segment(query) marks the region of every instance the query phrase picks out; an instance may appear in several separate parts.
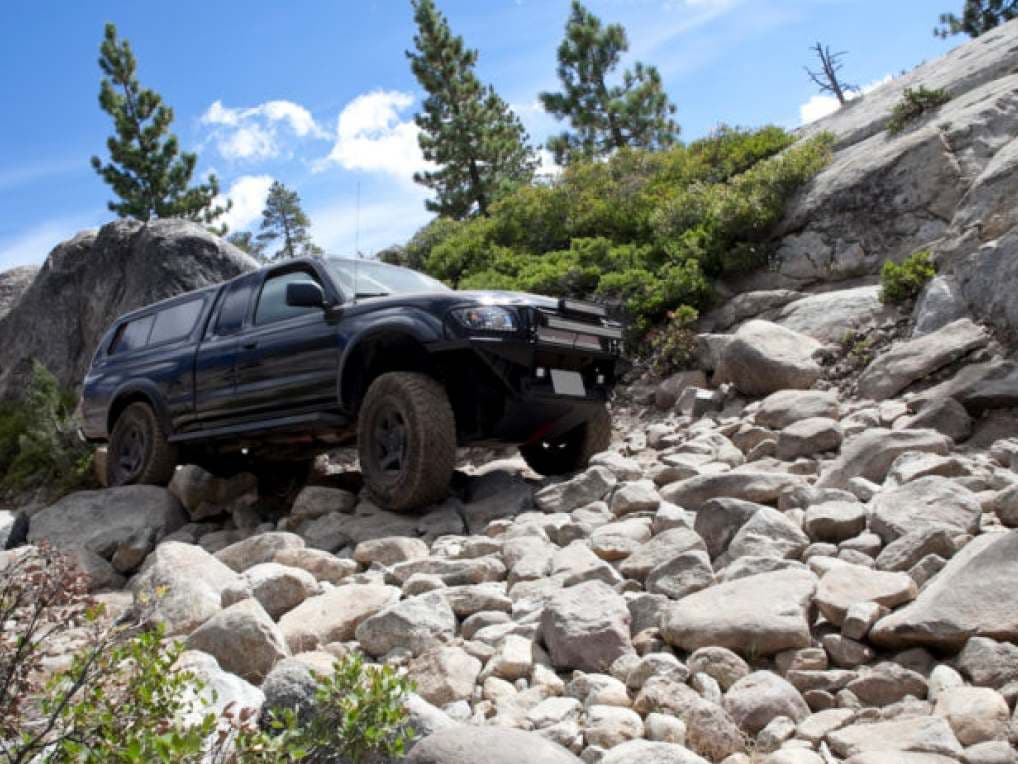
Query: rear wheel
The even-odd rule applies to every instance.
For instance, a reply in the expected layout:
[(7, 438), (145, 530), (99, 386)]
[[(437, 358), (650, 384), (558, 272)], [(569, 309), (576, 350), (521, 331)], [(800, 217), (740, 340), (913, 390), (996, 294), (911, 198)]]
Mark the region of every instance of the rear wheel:
[(585, 468), (592, 456), (607, 449), (611, 442), (611, 416), (606, 407), (600, 407), (588, 417), (584, 423), (555, 439), (528, 444), (520, 447), (520, 452), (529, 467), (541, 475), (557, 475), (569, 473)]
[(172, 477), (177, 463), (177, 448), (169, 443), (158, 417), (147, 403), (137, 402), (129, 405), (122, 411), (114, 424), (107, 451), (106, 464), (107, 485), (114, 486), (137, 484), (166, 485)]
[(439, 501), (446, 496), (455, 461), (456, 435), (454, 415), (444, 387), (426, 374), (410, 372), (390, 372), (377, 377), (368, 388), (358, 418), (358, 452), (365, 483), (374, 499), (383, 507), (397, 511), (404, 511)]

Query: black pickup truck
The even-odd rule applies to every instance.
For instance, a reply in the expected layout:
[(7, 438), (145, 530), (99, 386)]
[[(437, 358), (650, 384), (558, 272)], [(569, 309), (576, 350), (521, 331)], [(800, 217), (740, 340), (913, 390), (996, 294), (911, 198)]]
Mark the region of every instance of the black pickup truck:
[(421, 273), (372, 261), (312, 258), (292, 260), (131, 312), (118, 319), (102, 338), (83, 384), (84, 435), (91, 441), (108, 441), (107, 478), (109, 485), (169, 482), (177, 463), (195, 463), (220, 476), (253, 469), (267, 490), (291, 491), (305, 479), (315, 454), (356, 440), (364, 482), (380, 505), (400, 511), (440, 500), (447, 491), (458, 445), (517, 445), (529, 465), (540, 474), (565, 473), (585, 466), (590, 456), (610, 445), (610, 422), (606, 404), (621, 362), (621, 327), (595, 304), (516, 293), (454, 291)]

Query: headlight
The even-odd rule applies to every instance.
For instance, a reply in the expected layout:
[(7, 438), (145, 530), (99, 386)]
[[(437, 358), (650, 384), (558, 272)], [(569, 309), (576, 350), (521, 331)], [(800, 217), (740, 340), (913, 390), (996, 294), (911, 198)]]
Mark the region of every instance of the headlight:
[(475, 306), (456, 309), (451, 312), (457, 320), (467, 328), (473, 330), (508, 332), (514, 332), (517, 328), (517, 322), (515, 313), (508, 309), (497, 306)]

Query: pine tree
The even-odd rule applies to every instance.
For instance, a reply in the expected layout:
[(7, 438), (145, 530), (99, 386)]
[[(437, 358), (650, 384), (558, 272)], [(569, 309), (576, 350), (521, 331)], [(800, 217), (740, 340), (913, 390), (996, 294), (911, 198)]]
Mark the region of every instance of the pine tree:
[(463, 38), (452, 34), (445, 16), (438, 11), (433, 0), (411, 0), (418, 31), (414, 39), (416, 51), (406, 51), (413, 73), (428, 95), (415, 121), (420, 130), (419, 142), (424, 158), (438, 166), (436, 170), (415, 173), (414, 180), (435, 192), (436, 198), (425, 203), (428, 209), (446, 217), (461, 219), (476, 213), (487, 216), (491, 203), (510, 188), (531, 179), (537, 164), (533, 150), (528, 146), (528, 137), (518, 118), (491, 86), (484, 86), (473, 72), (478, 52), (465, 48)]
[(313, 243), (309, 234), (310, 220), (301, 207), (299, 195), (278, 181), (274, 181), (268, 193), (259, 232), (255, 238), (263, 248), (263, 252), (274, 242), (279, 241), (279, 249), (265, 259), (273, 261), (305, 256), (321, 256), (322, 249)]
[(229, 242), (251, 256), (260, 261), (266, 261), (265, 253), (266, 245), (257, 239), (253, 233), (248, 231), (235, 232), (226, 237)]
[(229, 209), (230, 204), (220, 205), (215, 202), (219, 189), (217, 177), (210, 175), (205, 183), (189, 187), (197, 159), (194, 153), (180, 152), (176, 137), (169, 130), (174, 114), (157, 93), (140, 85), (136, 76), (136, 60), (127, 41), (119, 42), (115, 26), (107, 22), (100, 52), (99, 65), (104, 73), (99, 94), (100, 107), (113, 118), (116, 134), (108, 138), (107, 143), (111, 161), (104, 165), (99, 156), (93, 156), (91, 162), (94, 169), (114, 191), (121, 201), (108, 201), (108, 208), (122, 217), (130, 216), (145, 221), (154, 218), (181, 217), (209, 224)]
[(961, 18), (952, 13), (944, 13), (940, 17), (941, 26), (934, 30), (934, 34), (942, 38), (962, 33), (974, 38), (1005, 22), (1018, 17), (1018, 0), (965, 0)]
[(568, 119), (573, 131), (550, 138), (548, 145), (560, 165), (577, 157), (598, 157), (626, 147), (656, 149), (672, 145), (678, 139), (679, 127), (672, 117), (676, 109), (664, 91), (660, 74), (655, 67), (638, 63), (623, 72), (621, 84), (609, 86), (608, 77), (618, 66), (621, 56), (629, 47), (624, 27), (615, 23), (606, 26), (577, 0), (573, 0), (571, 14), (566, 26), (564, 39), (558, 49), (558, 73), (564, 92), (540, 94), (540, 99), (545, 109), (560, 120)]

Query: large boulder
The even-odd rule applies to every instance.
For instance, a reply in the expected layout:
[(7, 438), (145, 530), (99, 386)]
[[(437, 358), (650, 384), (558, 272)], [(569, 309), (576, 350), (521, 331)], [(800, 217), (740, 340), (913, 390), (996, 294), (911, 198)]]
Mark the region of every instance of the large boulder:
[(787, 717), (796, 722), (801, 721), (810, 714), (809, 707), (803, 699), (798, 690), (787, 681), (771, 671), (756, 671), (738, 680), (726, 693), (724, 699), (724, 708), (743, 731), (751, 735), (755, 735), (777, 717)]
[(865, 332), (889, 320), (893, 320), (895, 313), (893, 307), (884, 304), (880, 298), (880, 285), (872, 285), (820, 293), (803, 297), (784, 306), (773, 320), (785, 328), (799, 332), (825, 343), (840, 342), (848, 332)]
[(295, 653), (314, 649), (332, 642), (354, 640), (357, 625), (373, 615), (400, 600), (400, 589), (379, 584), (346, 584), (320, 595), (306, 599), (302, 604), (282, 616), (279, 623), (291, 651)]
[(849, 609), (857, 603), (870, 602), (890, 608), (909, 602), (915, 598), (917, 593), (916, 583), (908, 574), (899, 572), (876, 571), (864, 566), (843, 563), (834, 566), (821, 578), (815, 598), (817, 606), (826, 619), (836, 625), (841, 626)]
[(840, 455), (825, 468), (816, 484), (817, 488), (832, 488), (845, 489), (853, 478), (860, 477), (881, 484), (896, 458), (907, 451), (915, 451), (945, 455), (950, 452), (952, 445), (951, 438), (933, 430), (891, 430), (883, 428), (871, 428), (849, 440), (843, 445)]
[(978, 532), (982, 513), (978, 496), (953, 480), (935, 475), (931, 475), (908, 482), (903, 485), (880, 493), (871, 502), (870, 528), (887, 544), (908, 533), (933, 528), (943, 528), (958, 534), (974, 534)]
[(359, 624), (355, 631), (355, 637), (365, 651), (371, 655), (382, 656), (394, 649), (401, 648), (417, 655), (426, 650), (452, 640), (456, 630), (456, 616), (445, 597), (439, 592), (430, 592), (397, 602), (371, 616)]
[(638, 740), (631, 740), (610, 748), (603, 758), (599, 760), (601, 764), (706, 764), (706, 760), (682, 745), (660, 741)]
[(175, 295), (223, 281), (256, 268), (258, 263), (234, 246), (211, 234), (201, 224), (173, 219), (161, 219), (146, 223), (124, 218), (103, 226), (100, 230), (81, 233), (54, 248), (26, 291), (0, 322), (0, 335), (6, 339), (0, 346), (0, 397), (16, 396), (27, 381), (34, 358), (43, 363), (65, 388), (77, 387), (101, 337), (115, 318), (126, 312)]
[(222, 668), (255, 684), (260, 684), (278, 661), (290, 656), (282, 632), (256, 600), (247, 599), (230, 606), (215, 615), (200, 626), (187, 637), (186, 645), (189, 649), (202, 651), (215, 657)]
[(553, 595), (545, 607), (541, 619), (542, 634), (553, 664), (560, 669), (571, 668), (591, 672), (605, 672), (618, 657), (634, 651), (630, 636), (631, 615), (624, 599), (609, 586), (599, 581), (592, 581), (563, 589)]
[(986, 345), (991, 337), (984, 329), (969, 319), (962, 318), (936, 331), (899, 344), (876, 358), (863, 372), (858, 381), (858, 391), (861, 396), (879, 400), (892, 397), (915, 382), (972, 351)]
[(406, 760), (407, 764), (476, 764), (480, 751), (486, 764), (580, 764), (581, 760), (564, 748), (537, 734), (525, 732), (521, 730), (492, 727), (461, 726), (436, 732), (417, 743)]
[(0, 273), (0, 318), (7, 315), (31, 284), (39, 271), (39, 267), (35, 265), (13, 267)]
[(968, 365), (959, 370), (954, 376), (935, 386), (918, 394), (914, 404), (952, 398), (962, 404), (970, 415), (976, 416), (989, 409), (1018, 407), (1018, 365), (1012, 361), (998, 358), (988, 362)]
[(661, 630), (667, 642), (687, 652), (710, 646), (725, 647), (744, 655), (771, 655), (786, 650), (811, 646), (810, 605), (817, 586), (817, 578), (811, 572), (803, 570), (780, 570), (739, 579), (707, 588), (690, 595), (670, 606), (662, 617)]
[(821, 348), (820, 343), (809, 337), (767, 321), (755, 320), (743, 324), (723, 352), (720, 368), (717, 373), (720, 380), (732, 382), (739, 391), (747, 395), (760, 396), (784, 389), (808, 389), (820, 378), (821, 370), (813, 355)]
[(146, 560), (140, 572), (131, 582), (136, 605), (147, 615), (150, 622), (164, 624), (167, 636), (186, 635), (221, 611), (221, 596), (226, 589), (241, 583), (236, 573), (200, 547), (185, 543), (168, 541), (159, 546)]
[(165, 489), (155, 486), (135, 485), (102, 490), (71, 493), (30, 518), (27, 540), (35, 545), (43, 541), (62, 549), (84, 548), (112, 561), (120, 550), (122, 559), (128, 552), (136, 565), (163, 538), (187, 523), (187, 516), (178, 500)]
[(714, 474), (700, 475), (665, 486), (660, 492), (665, 500), (692, 511), (698, 511), (714, 498), (734, 499), (763, 504), (775, 504), (780, 496), (788, 490), (806, 484), (802, 476), (779, 472), (747, 471), (736, 470)]
[(867, 760), (873, 762), (899, 761), (894, 755), (902, 752), (940, 754), (954, 761), (961, 756), (962, 748), (945, 718), (930, 716), (920, 716), (872, 723), (860, 723), (847, 726), (829, 733), (826, 739), (832, 752), (843, 758), (853, 757), (859, 754), (878, 753), (882, 756)]
[(1018, 570), (1018, 530), (1002, 534), (987, 534), (975, 538), (950, 560), (940, 573), (927, 584), (914, 602), (879, 620), (870, 631), (869, 640), (879, 646), (895, 648), (922, 645), (948, 649), (959, 649), (969, 637), (984, 636), (1003, 641), (1018, 641), (1018, 587), (1014, 586)]
[(779, 430), (801, 420), (816, 417), (839, 418), (840, 405), (837, 393), (833, 391), (809, 390), (781, 390), (766, 397), (760, 404), (754, 416), (754, 422), (764, 427)]

